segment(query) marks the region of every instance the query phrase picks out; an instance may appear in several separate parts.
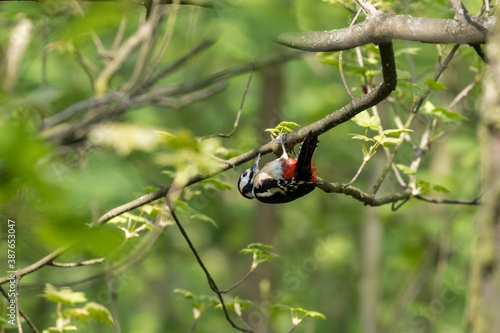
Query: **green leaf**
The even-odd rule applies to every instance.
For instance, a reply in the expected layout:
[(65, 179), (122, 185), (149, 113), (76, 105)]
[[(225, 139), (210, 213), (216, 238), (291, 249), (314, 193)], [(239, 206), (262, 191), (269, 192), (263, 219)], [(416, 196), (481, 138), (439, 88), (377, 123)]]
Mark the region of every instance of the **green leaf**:
[(321, 53), (317, 55), (321, 58), (321, 63), (333, 66), (335, 66), (336, 68), (340, 68), (339, 67), (338, 55), (334, 54), (333, 56), (331, 53)]
[(388, 137), (384, 135), (378, 135), (373, 138), (376, 140), (376, 141), (385, 146), (396, 145), (399, 141), (400, 139), (398, 138)]
[(146, 223), (146, 219), (143, 217), (127, 212), (119, 216), (113, 218), (107, 223), (127, 223), (130, 221), (145, 223)]
[(434, 185), (432, 188), (433, 190), (447, 194), (450, 194), (451, 192), (450, 190), (443, 186), (439, 185)]
[(419, 193), (422, 193), (427, 192), (431, 189), (432, 185), (428, 182), (424, 180), (420, 179), (419, 179), (417, 183), (419, 189)]
[(407, 81), (401, 80), (400, 82), (398, 79), (398, 87), (409, 88), (415, 88), (419, 90), (423, 90), (423, 87), (420, 86), (414, 83)]
[(410, 175), (414, 175), (415, 173), (415, 171), (413, 170), (408, 166), (401, 164), (396, 164), (396, 167), (405, 174)]
[(261, 263), (267, 261), (271, 262), (272, 260), (272, 256), (276, 256), (278, 255), (272, 252), (273, 247), (268, 245), (266, 245), (259, 243), (252, 243), (247, 246), (247, 248), (240, 250), (240, 253), (254, 254), (252, 268), (253, 269), (259, 265)]
[(48, 330), (44, 330), (43, 332), (53, 332), (70, 331), (77, 331), (77, 327), (73, 325), (66, 325), (61, 328), (53, 327), (49, 327)]
[(372, 138), (370, 138), (364, 135), (358, 135), (353, 134), (351, 138), (353, 139), (360, 140), (367, 142), (373, 142), (376, 141)]
[(388, 129), (383, 131), (383, 134), (387, 135), (398, 136), (403, 133), (415, 132), (413, 130), (409, 129)]
[[(249, 300), (239, 299), (239, 297), (235, 297), (230, 302), (226, 301), (225, 304), (226, 306), (236, 312), (237, 315), (241, 317), (242, 313), (240, 312), (245, 308), (250, 306), (254, 304)], [(222, 309), (222, 305), (219, 301), (215, 308)]]
[(301, 126), (294, 122), (282, 121), (282, 122), (275, 127), (276, 128), (269, 128), (264, 131), (269, 132), (276, 137), (284, 133), (292, 133), (294, 128), (296, 127), (300, 127)]
[(210, 217), (204, 214), (197, 212), (195, 212), (191, 217), (198, 220), (205, 222), (207, 222), (211, 223), (214, 227), (218, 228), (218, 226), (216, 222)]
[(298, 315), (296, 314), (301, 314), (303, 315), (301, 319), (305, 317), (319, 318), (320, 319), (326, 320), (326, 318), (322, 313), (315, 311), (311, 311), (298, 307), (291, 307), (287, 305), (281, 304), (275, 304), (274, 307), (278, 309), (285, 310), (290, 310), (293, 314)]
[(359, 126), (365, 128), (369, 128), (374, 131), (378, 131), (379, 128), (381, 124), (380, 122), (380, 118), (377, 116), (370, 116), (368, 112), (366, 110), (361, 112), (351, 119)]
[(457, 121), (466, 120), (467, 118), (456, 112), (450, 111), (445, 108), (441, 107), (438, 107), (433, 109), (426, 112), (428, 114), (430, 114), (438, 117), (444, 120), (448, 121), (452, 121), (456, 122)]
[(64, 310), (63, 314), (65, 318), (76, 319), (85, 324), (86, 324), (89, 319), (102, 322), (108, 325), (113, 325), (113, 319), (108, 309), (104, 306), (100, 304), (93, 302), (87, 302), (84, 307), (80, 308), (72, 308)]
[(82, 303), (87, 301), (84, 292), (73, 292), (69, 287), (63, 287), (59, 290), (50, 284), (46, 284), (45, 287), (43, 297), (49, 301), (58, 303), (62, 303), (74, 306), (77, 303)]
[(191, 300), (192, 302), (193, 307), (201, 311), (205, 310), (207, 308), (212, 304), (216, 305), (218, 304), (218, 300), (215, 296), (199, 295), (193, 294), (193, 293), (187, 290), (179, 289), (175, 288), (173, 292), (181, 295), (186, 299)]
[(350, 74), (358, 74), (363, 75), (367, 73), (368, 69), (364, 67), (359, 67), (350, 72)]
[(106, 307), (100, 304), (94, 302), (90, 302), (85, 305), (85, 309), (88, 313), (90, 318), (94, 320), (102, 322), (110, 326), (112, 326), (114, 321), (110, 312)]
[(432, 90), (443, 90), (448, 88), (443, 84), (439, 82), (434, 82), (436, 81), (432, 78), (431, 78), (427, 80), (426, 79), (425, 84)]

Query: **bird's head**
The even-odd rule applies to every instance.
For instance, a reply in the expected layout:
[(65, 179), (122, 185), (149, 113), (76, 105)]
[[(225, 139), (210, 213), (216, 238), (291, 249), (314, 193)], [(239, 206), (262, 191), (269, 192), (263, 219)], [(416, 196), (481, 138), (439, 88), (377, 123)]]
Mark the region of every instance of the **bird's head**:
[(241, 194), (246, 198), (251, 199), (255, 197), (254, 191), (254, 187), (253, 183), (255, 176), (259, 170), (258, 164), (260, 159), (260, 153), (255, 160), (254, 165), (250, 168), (244, 171), (241, 175), (238, 182), (238, 188)]

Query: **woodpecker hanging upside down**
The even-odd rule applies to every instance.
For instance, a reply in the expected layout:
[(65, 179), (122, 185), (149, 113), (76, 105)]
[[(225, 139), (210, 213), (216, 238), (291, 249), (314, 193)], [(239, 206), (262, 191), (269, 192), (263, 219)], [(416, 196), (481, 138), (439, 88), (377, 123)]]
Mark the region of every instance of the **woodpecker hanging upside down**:
[(285, 148), (283, 135), (279, 139), (282, 145), (283, 153), (281, 157), (268, 163), (260, 170), (258, 166), (260, 158), (260, 153), (257, 157), (253, 166), (243, 172), (238, 181), (238, 189), (243, 196), (249, 199), (255, 198), (262, 202), (272, 204), (290, 202), (311, 192), (316, 186), (315, 182), (316, 178), (316, 169), (312, 166), (311, 161), (318, 144), (318, 138), (309, 132), (301, 147), (297, 159), (289, 158)]

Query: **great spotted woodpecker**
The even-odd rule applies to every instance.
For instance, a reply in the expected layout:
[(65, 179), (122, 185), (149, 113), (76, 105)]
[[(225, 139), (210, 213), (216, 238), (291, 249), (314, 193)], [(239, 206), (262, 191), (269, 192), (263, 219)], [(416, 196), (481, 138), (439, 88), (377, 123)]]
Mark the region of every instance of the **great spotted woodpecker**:
[(312, 166), (311, 161), (318, 144), (318, 138), (309, 132), (301, 147), (297, 159), (289, 158), (284, 145), (284, 138), (282, 135), (279, 139), (282, 145), (283, 153), (281, 157), (268, 163), (260, 170), (258, 166), (260, 158), (260, 153), (257, 157), (253, 166), (243, 172), (238, 181), (238, 189), (243, 196), (249, 199), (255, 198), (262, 202), (272, 204), (290, 202), (309, 193), (315, 189), (316, 169)]

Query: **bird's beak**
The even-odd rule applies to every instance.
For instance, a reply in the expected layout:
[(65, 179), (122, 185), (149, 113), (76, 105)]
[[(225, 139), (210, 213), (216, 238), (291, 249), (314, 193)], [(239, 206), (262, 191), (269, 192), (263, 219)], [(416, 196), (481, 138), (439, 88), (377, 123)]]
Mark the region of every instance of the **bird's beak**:
[(260, 159), (260, 155), (261, 157), (260, 153), (259, 153), (255, 160), (254, 164), (251, 168), (253, 171), (258, 170), (258, 166)]

